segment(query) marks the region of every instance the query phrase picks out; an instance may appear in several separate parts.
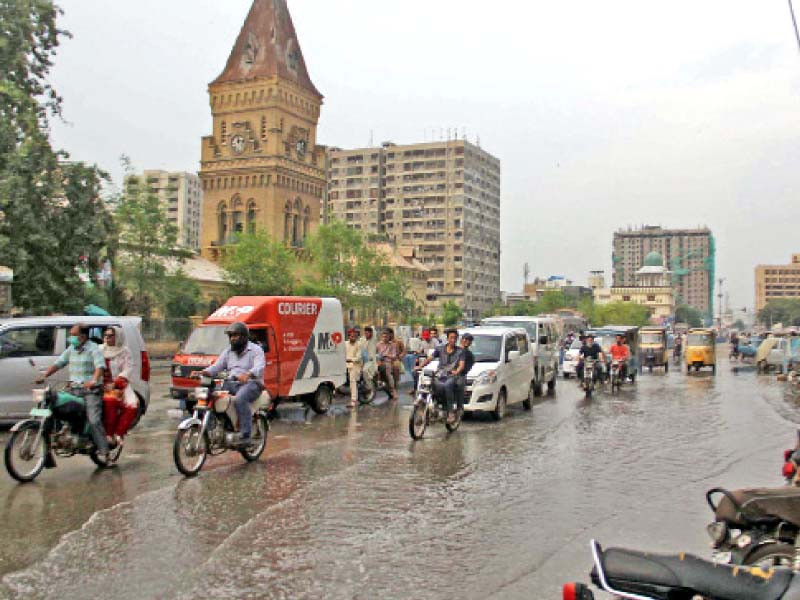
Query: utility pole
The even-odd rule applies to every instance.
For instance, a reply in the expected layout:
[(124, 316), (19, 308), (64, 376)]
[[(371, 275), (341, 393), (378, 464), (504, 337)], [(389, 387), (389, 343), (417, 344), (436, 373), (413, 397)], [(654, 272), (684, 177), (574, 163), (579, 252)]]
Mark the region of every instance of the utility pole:
[[(524, 286), (526, 286), (527, 286), (530, 273), (530, 270), (529, 263), (525, 262), (523, 268), (523, 272)], [(524, 291), (524, 287), (523, 288), (523, 293)]]
[(796, 39), (798, 43), (798, 47), (800, 50), (800, 32), (798, 32), (797, 20), (796, 19), (793, 7), (792, 0), (788, 0), (791, 15)]
[(719, 278), (718, 281), (719, 286), (719, 290), (717, 295), (718, 299), (718, 331), (721, 332), (722, 328), (723, 301), (724, 294), (723, 296), (722, 288), (725, 278)]

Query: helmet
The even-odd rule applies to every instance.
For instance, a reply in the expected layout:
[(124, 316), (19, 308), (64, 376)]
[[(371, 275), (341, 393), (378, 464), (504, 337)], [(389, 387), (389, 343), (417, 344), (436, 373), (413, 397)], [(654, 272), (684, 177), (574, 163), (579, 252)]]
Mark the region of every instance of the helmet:
[(248, 336), (249, 332), (247, 325), (244, 322), (236, 322), (232, 323), (226, 327), (225, 332), (226, 335), (237, 334), (241, 336), (246, 338)]

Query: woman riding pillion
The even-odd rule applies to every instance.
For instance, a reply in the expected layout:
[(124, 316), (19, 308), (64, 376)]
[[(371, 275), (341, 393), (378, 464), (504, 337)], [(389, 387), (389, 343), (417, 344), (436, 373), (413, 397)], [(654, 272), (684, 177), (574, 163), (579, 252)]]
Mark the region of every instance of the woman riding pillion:
[(106, 329), (103, 336), (104, 344), (100, 347), (106, 364), (103, 379), (104, 392), (103, 399), (103, 420), (107, 441), (111, 444), (122, 445), (125, 436), (138, 415), (138, 398), (129, 383), (134, 367), (134, 362), (130, 350), (126, 347), (123, 328), (119, 326), (113, 326)]
[(251, 445), (252, 418), (250, 405), (258, 399), (263, 389), (263, 375), (266, 364), (264, 352), (260, 346), (249, 341), (249, 330), (244, 322), (234, 322), (227, 327), (225, 331), (229, 338), (230, 347), (223, 352), (212, 366), (202, 371), (200, 374), (213, 377), (226, 370), (229, 378), (224, 385), (224, 389), (235, 395), (234, 403), (240, 424), (240, 431), (237, 441), (237, 447), (246, 448)]

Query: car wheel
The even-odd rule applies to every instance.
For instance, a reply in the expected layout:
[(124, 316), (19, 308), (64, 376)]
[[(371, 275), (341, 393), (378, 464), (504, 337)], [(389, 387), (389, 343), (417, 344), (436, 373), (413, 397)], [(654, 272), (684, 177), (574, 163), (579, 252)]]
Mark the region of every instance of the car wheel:
[(535, 383), (532, 381), (530, 385), (527, 397), (523, 400), (522, 405), (525, 410), (531, 410), (532, 408), (535, 394), (534, 391)]
[(499, 421), (505, 416), (506, 406), (506, 391), (502, 388), (498, 393), (498, 395), (495, 410), (491, 413), (494, 420)]
[(550, 396), (554, 396), (556, 391), (556, 378), (554, 375), (553, 377), (547, 384), (547, 394)]

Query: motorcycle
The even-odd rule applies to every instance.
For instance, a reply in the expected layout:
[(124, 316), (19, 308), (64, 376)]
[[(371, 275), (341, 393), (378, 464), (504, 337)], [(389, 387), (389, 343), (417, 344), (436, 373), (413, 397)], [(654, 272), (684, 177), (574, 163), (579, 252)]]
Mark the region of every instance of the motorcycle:
[(11, 435), (5, 447), (4, 459), (6, 468), (11, 477), (22, 483), (33, 481), (43, 469), (56, 467), (56, 456), (66, 458), (79, 454), (88, 456), (100, 468), (111, 467), (119, 458), (122, 451), (122, 445), (110, 444), (108, 460), (101, 458), (89, 432), (84, 399), (65, 390), (56, 391), (49, 387), (34, 389), (32, 393), (34, 405), (30, 413), (30, 418), (16, 423), (11, 430)]
[[(800, 571), (800, 488), (780, 488), (768, 489), (745, 489), (730, 491), (718, 487), (708, 491), (706, 497), (716, 519), (707, 526), (707, 533), (711, 539), (715, 562), (726, 564), (759, 566), (765, 569), (777, 566), (791, 567)], [(722, 496), (715, 505), (714, 499), (717, 495)]]
[(738, 360), (740, 357), (740, 352), (738, 343), (734, 344), (732, 342), (729, 356), (729, 360)]
[[(367, 375), (362, 371), (358, 383), (358, 400), (360, 405), (367, 405), (372, 403), (377, 395), (377, 391), (386, 387), (382, 382), (378, 382), (377, 374), (369, 380)], [(348, 370), (345, 383), (336, 390), (341, 395), (350, 396), (349, 388), (350, 383)]]
[(591, 358), (584, 358), (583, 363), (583, 378), (581, 384), (581, 386), (585, 393), (585, 398), (591, 398), (593, 392), (595, 388), (597, 376), (596, 373), (596, 360)]
[(190, 395), (195, 401), (194, 414), (180, 424), (173, 445), (173, 456), (177, 469), (184, 475), (188, 477), (194, 476), (200, 471), (209, 455), (214, 456), (222, 454), (229, 450), (238, 450), (246, 461), (251, 462), (258, 460), (266, 446), (269, 429), (268, 414), (271, 402), (267, 391), (263, 392), (259, 398), (250, 405), (253, 424), (251, 442), (248, 447), (241, 447), (237, 442), (238, 416), (234, 403), (234, 395), (225, 389), (226, 377), (216, 378), (201, 375), (198, 386)]
[(621, 361), (617, 360), (613, 360), (611, 364), (611, 377), (610, 375), (611, 390), (612, 392), (617, 391), (621, 389), (622, 381), (621, 372), (622, 374), (622, 365)]
[[(689, 554), (664, 555), (614, 548), (605, 550), (593, 539), (591, 545), (594, 564), (590, 577), (594, 586), (618, 598), (634, 600), (800, 600), (800, 575), (788, 569), (767, 570), (715, 564)], [(563, 600), (594, 600), (594, 594), (589, 586), (581, 583), (568, 583), (563, 586)]]
[(427, 428), (431, 424), (444, 420), (447, 432), (455, 432), (460, 426), (462, 415), (460, 410), (456, 410), (456, 417), (452, 423), (447, 420), (447, 411), (445, 402), (443, 398), (436, 398), (433, 389), (434, 377), (443, 377), (442, 373), (436, 373), (432, 370), (426, 370), (421, 373), (412, 412), (409, 418), (409, 432), (412, 439), (417, 440), (422, 439)]

